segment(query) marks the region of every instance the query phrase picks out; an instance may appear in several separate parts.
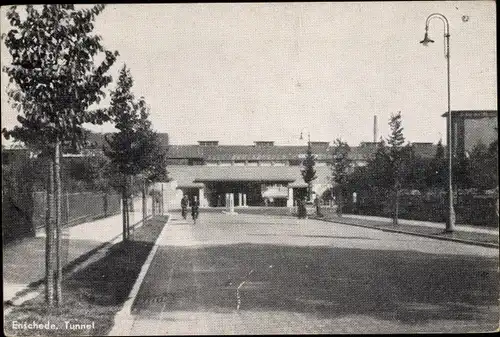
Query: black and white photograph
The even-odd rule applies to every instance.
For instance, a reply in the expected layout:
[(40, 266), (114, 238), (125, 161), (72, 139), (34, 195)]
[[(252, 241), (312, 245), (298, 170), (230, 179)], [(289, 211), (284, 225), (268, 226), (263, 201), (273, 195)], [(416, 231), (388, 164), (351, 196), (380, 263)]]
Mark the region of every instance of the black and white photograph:
[(496, 2), (480, 1), (409, 1), (30, 4), (0, 6), (3, 290), (4, 334), (8, 336), (84, 336), (491, 333), (500, 331), (497, 39)]

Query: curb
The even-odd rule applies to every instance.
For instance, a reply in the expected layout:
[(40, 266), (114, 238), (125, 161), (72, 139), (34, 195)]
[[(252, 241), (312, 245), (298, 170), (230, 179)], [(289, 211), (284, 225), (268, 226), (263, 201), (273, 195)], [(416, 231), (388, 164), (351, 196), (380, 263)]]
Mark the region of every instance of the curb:
[[(42, 278), (35, 281), (30, 282), (25, 288), (17, 292), (14, 296), (9, 299), (3, 299), (4, 306), (7, 306), (4, 310), (4, 315), (9, 313), (13, 308), (20, 305), (26, 301), (37, 296), (41, 293), (40, 287), (44, 284), (46, 278)], [(77, 257), (65, 265), (62, 270), (63, 272), (63, 277), (70, 275), (86, 265), (84, 264), (95, 254), (104, 249), (121, 241), (122, 233), (119, 234), (111, 238), (110, 240), (103, 243), (83, 254)], [(135, 230), (143, 225), (143, 220), (141, 220), (132, 225), (131, 224), (131, 229)], [(149, 215), (144, 219), (147, 220), (153, 216)]]
[(150, 251), (146, 260), (142, 266), (139, 274), (122, 308), (115, 314), (113, 326), (107, 336), (127, 336), (132, 328), (134, 321), (131, 314), (132, 306), (138, 293), (144, 279), (150, 267), (152, 261), (155, 255), (159, 245), (159, 241), (163, 236), (171, 218), (171, 214), (166, 214), (168, 218), (164, 226)]
[(343, 224), (353, 226), (366, 228), (379, 230), (387, 232), (397, 233), (423, 237), (439, 240), (445, 241), (449, 241), (473, 245), (481, 246), (489, 248), (499, 248), (498, 244), (483, 242), (473, 241), (461, 239), (446, 237), (439, 236), (430, 234), (426, 234), (414, 232), (395, 229), (386, 228), (382, 228), (374, 226), (358, 224), (349, 223), (341, 221), (332, 220), (321, 218), (312, 218), (312, 219), (326, 222)]

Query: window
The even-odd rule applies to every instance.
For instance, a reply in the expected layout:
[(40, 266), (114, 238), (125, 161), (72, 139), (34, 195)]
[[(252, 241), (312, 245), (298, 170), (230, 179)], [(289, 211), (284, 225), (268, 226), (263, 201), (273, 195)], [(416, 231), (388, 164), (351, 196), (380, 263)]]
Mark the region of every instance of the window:
[(216, 146), (218, 145), (218, 141), (198, 141), (199, 145), (202, 146)]

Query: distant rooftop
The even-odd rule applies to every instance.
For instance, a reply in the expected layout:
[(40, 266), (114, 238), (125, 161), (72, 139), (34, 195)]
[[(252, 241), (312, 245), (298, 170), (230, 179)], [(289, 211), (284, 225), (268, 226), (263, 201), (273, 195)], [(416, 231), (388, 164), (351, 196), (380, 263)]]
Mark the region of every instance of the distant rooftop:
[[(492, 118), (497, 117), (498, 113), (497, 110), (451, 110), (452, 118), (465, 118), (469, 119), (484, 118)], [(447, 117), (448, 115), (448, 111), (441, 115), (443, 116), (441, 117)]]

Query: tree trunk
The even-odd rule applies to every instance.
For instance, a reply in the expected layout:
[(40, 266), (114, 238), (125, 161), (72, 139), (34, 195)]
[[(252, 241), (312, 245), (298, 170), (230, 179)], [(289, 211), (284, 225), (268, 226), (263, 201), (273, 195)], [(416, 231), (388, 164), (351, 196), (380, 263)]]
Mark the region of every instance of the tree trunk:
[(127, 235), (127, 240), (130, 240), (130, 212), (134, 212), (135, 211), (133, 203), (133, 196), (132, 198), (133, 193), (132, 188), (133, 190), (132, 181), (132, 176), (129, 176), (127, 190), (127, 194), (128, 202), (126, 215)]
[(122, 237), (123, 241), (127, 241), (127, 211), (128, 201), (126, 188), (127, 182), (126, 177), (127, 176), (123, 175), (122, 197), (122, 220), (123, 230)]
[(107, 217), (108, 215), (108, 194), (107, 189), (104, 193), (103, 199), (104, 205), (103, 203), (104, 213), (104, 217)]
[(132, 175), (130, 175), (128, 181), (129, 184), (128, 195), (130, 202), (130, 204), (129, 211), (133, 212), (135, 211), (134, 207), (133, 198), (133, 179)]
[(342, 217), (343, 203), (343, 198), (342, 189), (340, 186), (338, 189), (338, 199), (337, 197), (338, 202), (337, 215), (340, 217)]
[(53, 247), (54, 239), (53, 216), (54, 178), (54, 167), (52, 159), (48, 159), (48, 170), (47, 193), (47, 203), (46, 222), (45, 226), (46, 232), (45, 248), (46, 280), (45, 294), (46, 298), (46, 302), (49, 306), (53, 306), (54, 302), (54, 256)]
[(61, 220), (61, 203), (62, 199), (61, 192), (61, 179), (60, 156), (60, 150), (61, 144), (60, 140), (57, 140), (55, 149), (54, 158), (55, 189), (56, 194), (55, 199), (55, 212), (56, 242), (56, 269), (55, 288), (56, 304), (59, 306), (62, 302), (62, 291), (61, 287), (62, 281), (62, 267), (61, 254), (62, 256), (61, 247), (61, 229), (62, 225)]
[(161, 214), (163, 217), (164, 213), (164, 190), (163, 181), (161, 184)]
[(396, 185), (394, 189), (393, 206), (393, 223), (394, 225), (398, 225), (398, 221), (399, 203), (399, 189)]
[(142, 196), (142, 218), (143, 224), (145, 223), (147, 215), (147, 200), (146, 195), (147, 191), (146, 180), (143, 181)]

